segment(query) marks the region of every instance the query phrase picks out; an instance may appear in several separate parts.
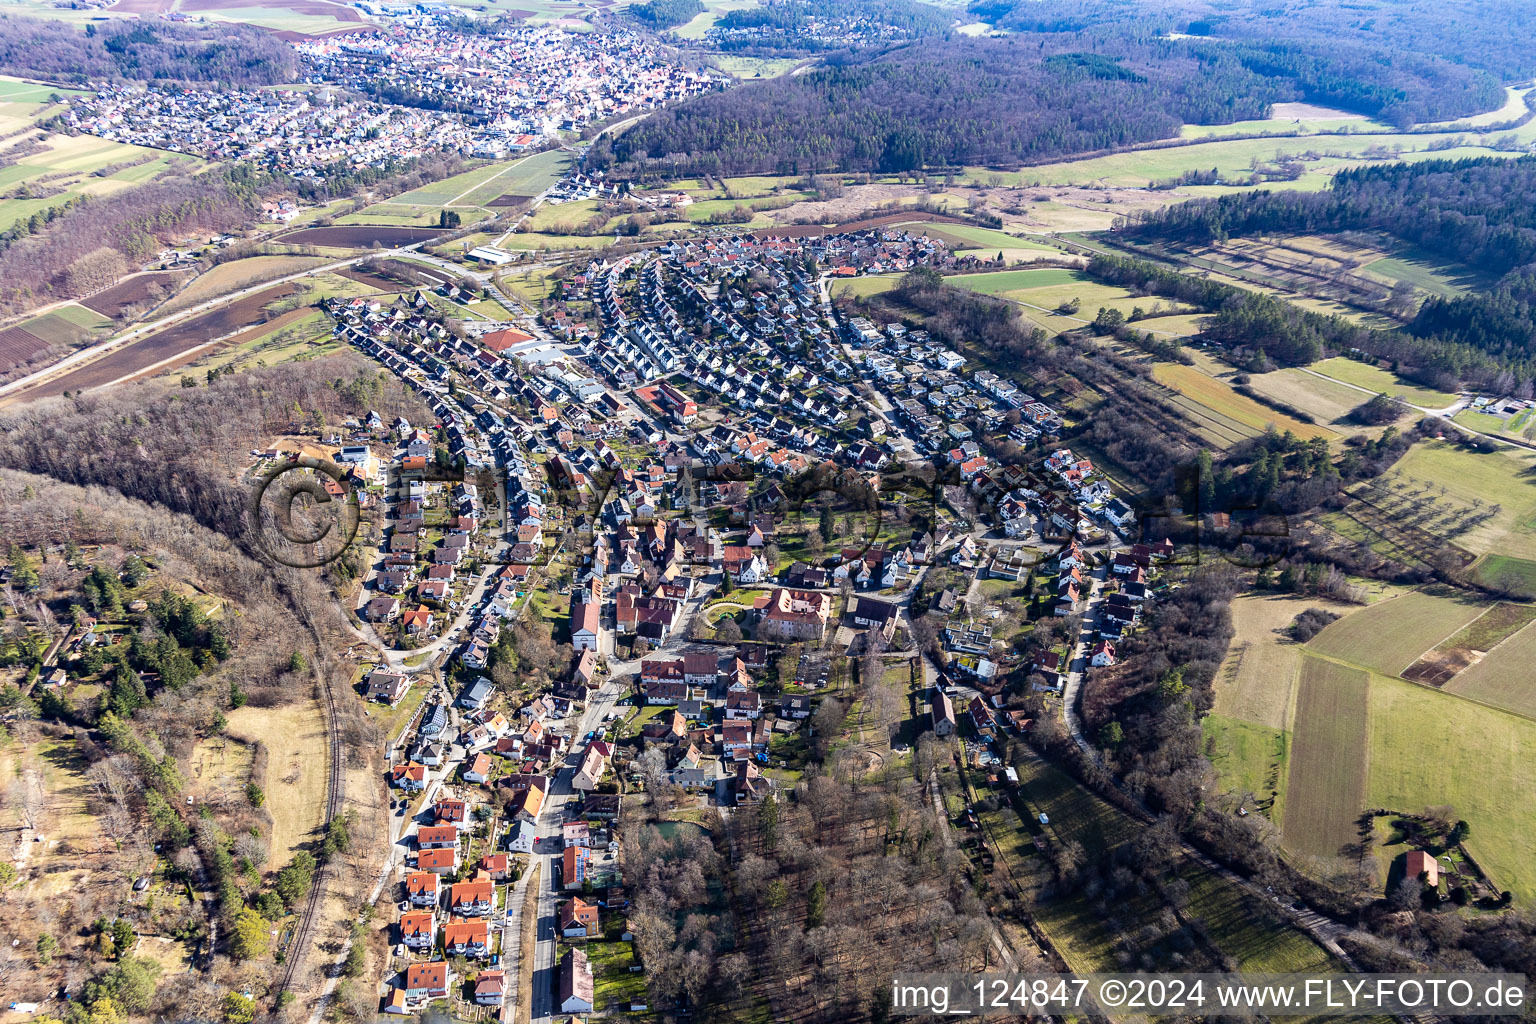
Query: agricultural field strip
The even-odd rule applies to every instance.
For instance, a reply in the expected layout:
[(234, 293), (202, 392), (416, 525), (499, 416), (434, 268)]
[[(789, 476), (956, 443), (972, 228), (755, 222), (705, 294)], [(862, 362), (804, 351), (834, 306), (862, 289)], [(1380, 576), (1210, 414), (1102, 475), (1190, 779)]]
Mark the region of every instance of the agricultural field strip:
[(1456, 676), (1445, 685), (1444, 691), (1453, 695), (1491, 705), (1512, 713), (1536, 719), (1536, 687), (1530, 679), (1530, 666), (1536, 657), (1536, 623), (1532, 623), (1495, 646), (1485, 657)]
[[(1377, 604), (1332, 623), (1307, 644), (1308, 653), (1395, 677), (1429, 651), (1485, 613), (1487, 609), (1451, 598), (1415, 591)], [(1403, 651), (1413, 649), (1415, 653), (1405, 661)]]
[[(1370, 672), (1344, 663), (1303, 656), (1296, 696), (1283, 831), (1288, 845), (1300, 852), (1328, 858), (1335, 854), (1365, 802), (1370, 766), (1368, 728)], [(1357, 753), (1353, 761), (1344, 755), (1348, 752)]]

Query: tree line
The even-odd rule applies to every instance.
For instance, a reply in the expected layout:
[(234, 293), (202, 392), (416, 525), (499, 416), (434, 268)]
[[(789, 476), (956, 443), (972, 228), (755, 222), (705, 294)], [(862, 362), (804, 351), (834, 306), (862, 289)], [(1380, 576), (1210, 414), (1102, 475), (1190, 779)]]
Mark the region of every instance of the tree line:
[(1264, 372), (1278, 364), (1302, 366), (1326, 355), (1345, 354), (1388, 361), (1399, 374), (1431, 387), (1455, 391), (1465, 383), (1517, 394), (1527, 393), (1536, 374), (1536, 351), (1498, 344), (1479, 345), (1467, 328), (1431, 332), (1420, 319), (1407, 332), (1364, 327), (1341, 316), (1313, 313), (1276, 297), (1185, 274), (1146, 260), (1101, 254), (1093, 257), (1085, 270), (1095, 278), (1140, 292), (1174, 298), (1211, 311), (1199, 336), (1225, 346), (1249, 372)]

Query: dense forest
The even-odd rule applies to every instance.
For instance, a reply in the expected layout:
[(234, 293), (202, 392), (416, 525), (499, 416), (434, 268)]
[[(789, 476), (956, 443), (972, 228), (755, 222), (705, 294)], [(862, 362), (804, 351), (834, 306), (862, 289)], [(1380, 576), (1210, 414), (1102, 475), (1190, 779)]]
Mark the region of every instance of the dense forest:
[(633, 4), (624, 9), (624, 15), (654, 30), (663, 30), (683, 25), (705, 10), (700, 0), (648, 0), (643, 3)]
[(638, 172), (684, 165), (708, 173), (804, 173), (827, 170), (896, 172), (936, 166), (970, 164), (1010, 166), (1173, 136), (1184, 121), (1263, 116), (1271, 102), (1289, 95), (1283, 87), (1227, 61), (1202, 62), (1187, 56), (1154, 56), (1148, 51), (1129, 61), (1042, 53), (1035, 43), (1008, 39), (995, 41), (932, 41), (899, 49), (876, 61), (838, 60), (807, 74), (751, 83), (662, 110), (619, 137), (596, 146), (588, 158), (594, 165)]
[[(1488, 157), (1363, 167), (1337, 172), (1329, 192), (1314, 193), (1262, 191), (1198, 200), (1145, 213), (1123, 228), (1130, 234), (1197, 244), (1242, 236), (1371, 230), (1385, 232), (1440, 256), (1505, 275), (1492, 291), (1448, 297), (1430, 296), (1409, 328), (1419, 338), (1455, 341), (1490, 356), (1520, 376), (1529, 377), (1529, 365), (1536, 356), (1536, 304), (1536, 206), (1536, 156), (1511, 159)], [(1448, 372), (1465, 375), (1467, 367), (1446, 367)], [(1285, 361), (1304, 361), (1300, 355), (1279, 355)]]
[(1373, 0), (1334, 6), (1292, 0), (1220, 5), (1206, 0), (1139, 1), (1095, 0), (1065, 4), (1055, 0), (976, 0), (969, 8), (973, 15), (1012, 32), (1086, 35), (1104, 39), (1190, 36), (1179, 43), (1200, 55), (1226, 53), (1258, 73), (1294, 80), (1306, 100), (1372, 114), (1401, 126), (1459, 117), (1498, 107), (1504, 97), (1498, 83), (1530, 76), (1534, 64), (1524, 41), (1536, 24), (1531, 7), (1516, 0), (1481, 0), (1475, 3), (1442, 4), (1405, 0)]
[(83, 33), (74, 25), (7, 15), (0, 18), (0, 72), (68, 84), (83, 84), (115, 80), (209, 82), (240, 86), (270, 85), (293, 81), (298, 70), (295, 49), (269, 32), (246, 25), (215, 23), (196, 26), (158, 21), (112, 21), (88, 24)]

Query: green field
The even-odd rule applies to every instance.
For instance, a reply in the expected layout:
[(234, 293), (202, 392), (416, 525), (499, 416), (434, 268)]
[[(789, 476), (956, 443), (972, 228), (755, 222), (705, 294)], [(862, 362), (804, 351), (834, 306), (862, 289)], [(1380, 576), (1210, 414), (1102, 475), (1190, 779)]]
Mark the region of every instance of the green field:
[(706, 10), (672, 31), (681, 38), (695, 41), (702, 40), (722, 15), (730, 11), (751, 9), (760, 6), (757, 0), (703, 0)]
[(1162, 336), (1193, 336), (1202, 330), (1206, 314), (1172, 314), (1164, 316), (1152, 316), (1132, 322), (1132, 326), (1138, 330)]
[(987, 253), (992, 256), (998, 251), (1004, 252), (1006, 258), (1019, 258), (1013, 253), (1060, 253), (1055, 247), (997, 230), (973, 225), (936, 222), (916, 222), (911, 224), (900, 224), (896, 226), (911, 232), (920, 232), (950, 245), (954, 248)]
[(1057, 268), (999, 271), (951, 276), (945, 279), (947, 284), (986, 294), (995, 295), (1045, 287), (1080, 283), (1093, 285), (1092, 280), (1079, 271)]
[(1536, 617), (1536, 608), (1525, 604), (1499, 603), (1488, 609), (1462, 629), (1437, 646), (1442, 649), (1461, 648), (1478, 651), (1489, 651), (1503, 641), (1511, 637)]
[(1448, 692), (1486, 702), (1528, 717), (1536, 718), (1536, 678), (1532, 675), (1531, 667), (1536, 656), (1536, 627), (1528, 625), (1489, 652), (1486, 656), (1454, 677), (1444, 688)]
[[(1264, 182), (1262, 188), (1319, 191), (1337, 169), (1370, 162), (1363, 154), (1372, 147), (1392, 149), (1402, 161), (1497, 156), (1508, 158), (1519, 154), (1492, 148), (1494, 138), (1513, 134), (1520, 142), (1536, 136), (1536, 124), (1529, 123), (1514, 131), (1476, 138), (1477, 142), (1434, 151), (1428, 147), (1464, 136), (1462, 132), (1419, 134), (1345, 131), (1333, 134), (1320, 133), (1294, 138), (1243, 138), (1170, 147), (1141, 149), (1099, 157), (1063, 161), (1002, 173), (983, 167), (966, 167), (966, 181), (988, 182), (996, 178), (1013, 185), (1080, 185), (1094, 183), (1132, 188), (1176, 178), (1188, 171), (1216, 169), (1225, 177), (1235, 180), (1246, 178), (1256, 162), (1263, 165), (1284, 158), (1300, 158), (1308, 167), (1298, 180)], [(1202, 186), (1180, 190), (1187, 195), (1215, 195), (1245, 189), (1251, 186)]]
[(582, 236), (576, 235), (564, 235), (519, 231), (506, 239), (502, 247), (511, 250), (562, 250), (592, 248), (602, 248), (614, 244), (613, 235)]
[(8, 103), (47, 103), (53, 95), (63, 96), (83, 95), (83, 91), (50, 85), (31, 83), (7, 76), (0, 76), (0, 101)]
[(1230, 385), (1207, 374), (1195, 367), (1178, 363), (1164, 362), (1153, 365), (1153, 376), (1157, 382), (1175, 390), (1183, 397), (1213, 414), (1224, 426), (1235, 424), (1239, 432), (1245, 431), (1250, 436), (1261, 434), (1271, 425), (1282, 432), (1287, 430), (1304, 439), (1318, 438), (1331, 439), (1337, 435), (1327, 427), (1303, 422), (1237, 393)]
[(1185, 874), (1184, 880), (1189, 883), (1189, 910), (1200, 918), (1216, 945), (1233, 960), (1238, 971), (1250, 973), (1336, 972), (1342, 967), (1327, 951), (1302, 932), (1286, 923), (1256, 897), (1208, 869), (1201, 868)]
[(880, 294), (890, 290), (898, 284), (900, 278), (895, 275), (878, 275), (852, 278), (838, 280), (830, 284), (830, 291), (835, 296), (859, 297)]
[[(1177, 856), (1175, 872), (1188, 886), (1187, 917), (1198, 921), (1203, 940), (1229, 958), (1238, 970), (1257, 972), (1330, 971), (1340, 966), (1310, 938), (1283, 922), (1254, 896), (1208, 869)], [(1041, 831), (1054, 842), (1078, 842), (1092, 858), (1138, 834), (1142, 825), (1090, 793), (1059, 769), (1032, 758), (1016, 764), (1021, 779), (1020, 792), (1031, 820), (1023, 829), (1007, 829), (992, 814), (983, 816), (1010, 862), (1029, 855), (1018, 842), (1007, 842), (1025, 831)], [(1110, 910), (1081, 892), (1040, 903), (1035, 909), (1039, 922), (1075, 970), (1115, 970), (1125, 966), (1117, 957), (1122, 928), (1129, 922), (1159, 913), (1163, 906), (1144, 888), (1123, 896)], [(1156, 943), (1150, 955), (1162, 963), (1177, 963), (1178, 946)], [(1037, 815), (1044, 812), (1050, 824), (1038, 826)]]
[(599, 213), (601, 203), (596, 198), (556, 204), (543, 204), (526, 223), (527, 230), (531, 232), (547, 232), (553, 230), (573, 230), (583, 227)]
[(310, 35), (321, 35), (341, 29), (357, 29), (359, 22), (347, 21), (325, 14), (306, 13), (277, 4), (264, 2), (258, 6), (235, 6), (227, 8), (199, 9), (197, 14), (205, 20), (248, 24), (278, 32), (286, 31)]
[(434, 182), (387, 200), (388, 205), (398, 206), (474, 208), (490, 202), (505, 194), (533, 196), (539, 194), (562, 175), (570, 160), (570, 155), (562, 150), (551, 150), (509, 160), (491, 162), (449, 178)]
[(1044, 812), (1049, 820), (1046, 830), (1056, 842), (1077, 842), (1093, 857), (1136, 835), (1139, 829), (1136, 822), (1079, 784), (1065, 772), (1040, 762), (1020, 766), (1020, 793), (1034, 816)]
[(85, 307), (74, 305), (68, 305), (22, 323), (21, 328), (53, 345), (77, 345), (84, 341), (109, 332), (114, 327), (111, 320)]
[[(1531, 842), (1529, 800), (1536, 778), (1536, 722), (1403, 681), (1376, 676), (1370, 682), (1370, 779), (1367, 796), (1370, 805), (1405, 811), (1421, 811), (1424, 807), (1449, 806), (1472, 826), (1467, 846), (1501, 889), (1509, 889), (1524, 901), (1536, 896), (1536, 843)], [(1512, 682), (1518, 675), (1503, 677)]]
[(1487, 603), (1466, 598), (1454, 592), (1434, 594), (1423, 591), (1414, 591), (1373, 605), (1332, 623), (1306, 645), (1313, 651), (1389, 675), (1397, 675), (1428, 651), (1461, 629), (1485, 611)]
[(1528, 410), (1509, 417), (1498, 416), (1467, 409), (1458, 412), (1452, 417), (1453, 421), (1472, 430), (1486, 434), (1519, 436), (1529, 424), (1530, 415)]
[(1274, 805), (1267, 812), (1272, 821), (1283, 821), (1284, 797), (1286, 775), (1284, 768), (1288, 754), (1289, 734), (1283, 730), (1211, 712), (1202, 721), (1203, 733), (1207, 739), (1210, 762), (1219, 774), (1223, 791), (1262, 799), (1274, 792)]
[(1536, 472), (1536, 454), (1506, 449), (1484, 455), (1440, 441), (1416, 443), (1392, 470), (1433, 486), (1437, 496), (1444, 487), (1444, 498), (1471, 508), (1475, 503), (1481, 510), (1495, 513), (1485, 522), (1455, 537), (1456, 544), (1476, 554), (1495, 554), (1536, 561), (1536, 488), (1531, 481)]
[[(103, 196), (141, 183), (178, 161), (191, 168), (202, 163), (194, 157), (169, 155), (158, 150), (88, 136), (45, 135), (42, 148), (0, 168), (0, 189), (10, 192), (37, 181), (39, 196), (22, 195), (0, 199), (0, 231), (20, 221), (74, 197)], [(40, 113), (51, 108), (48, 104), (2, 103), (10, 112), (1, 120), (14, 131), (26, 131)]]
[(1474, 577), (1485, 584), (1503, 587), (1514, 592), (1536, 596), (1536, 561), (1495, 554), (1489, 554), (1482, 557), (1472, 568)]
[(1401, 398), (1408, 403), (1425, 408), (1440, 409), (1450, 405), (1456, 401), (1455, 395), (1420, 387), (1374, 365), (1339, 356), (1323, 360), (1311, 365), (1312, 370), (1343, 382)]
[(1487, 287), (1494, 283), (1496, 276), (1480, 272), (1463, 264), (1436, 258), (1432, 254), (1406, 246), (1393, 255), (1385, 256), (1364, 265), (1361, 269), (1370, 274), (1390, 280), (1406, 282), (1423, 291), (1444, 296), (1461, 294), (1469, 290)]

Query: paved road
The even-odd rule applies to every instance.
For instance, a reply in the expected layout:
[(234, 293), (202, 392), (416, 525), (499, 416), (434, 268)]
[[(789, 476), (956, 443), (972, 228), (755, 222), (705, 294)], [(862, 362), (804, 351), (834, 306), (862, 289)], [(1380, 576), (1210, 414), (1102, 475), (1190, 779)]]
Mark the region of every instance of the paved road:
[[(550, 1020), (556, 1013), (553, 990), (558, 941), (557, 907), (561, 899), (557, 881), (563, 843), (559, 828), (566, 818), (565, 809), (577, 795), (571, 786), (578, 751), (583, 748), (585, 735), (603, 724), (627, 690), (626, 682), (617, 677), (611, 677), (590, 699), (587, 707), (573, 729), (573, 754), (554, 776), (536, 824), (542, 842), (530, 857), (530, 864), (539, 863), (539, 870), (532, 982), (530, 994), (530, 1017), (534, 1023)], [(512, 944), (521, 971), (521, 931)]]
[(1086, 739), (1078, 709), (1078, 698), (1088, 662), (1088, 649), (1096, 633), (1098, 616), (1103, 599), (1103, 587), (1109, 571), (1108, 564), (1097, 567), (1092, 574), (1090, 591), (1081, 629), (1068, 660), (1068, 670), (1063, 688), (1063, 706), (1067, 724), (1073, 739), (1084, 753), (1094, 760), (1098, 760), (1098, 752)]

